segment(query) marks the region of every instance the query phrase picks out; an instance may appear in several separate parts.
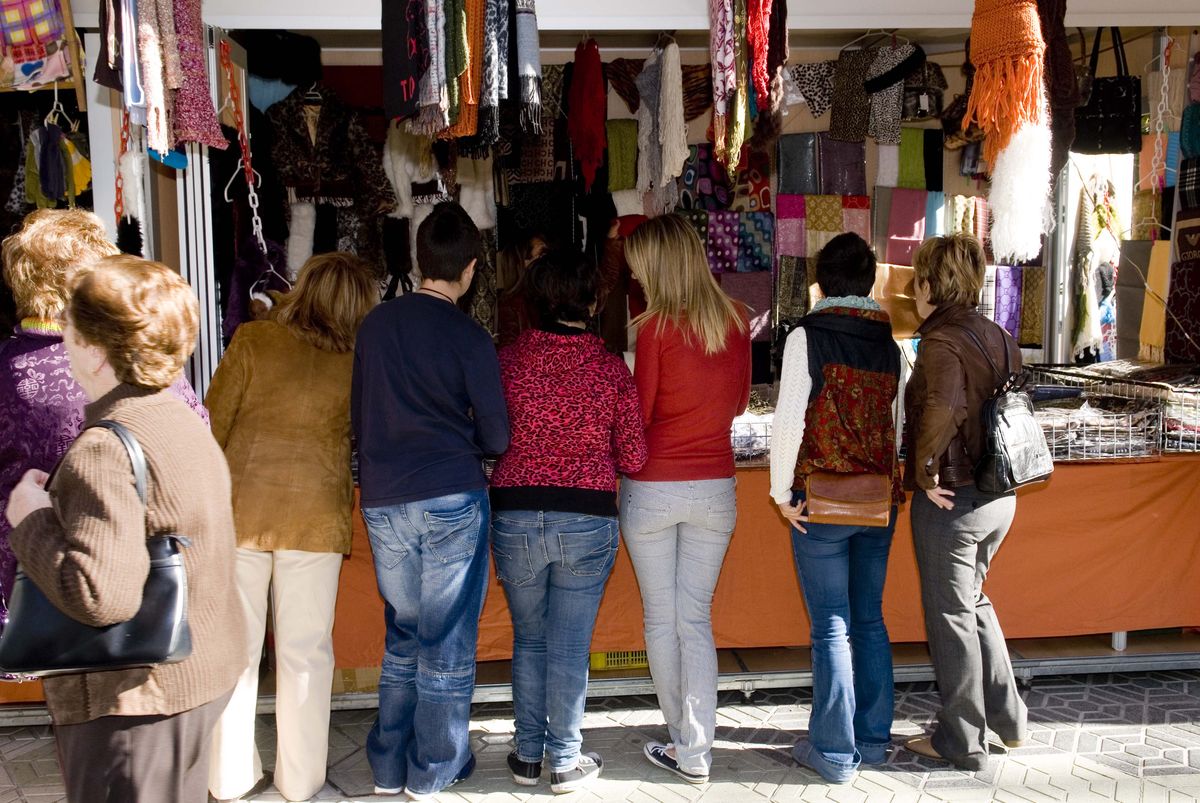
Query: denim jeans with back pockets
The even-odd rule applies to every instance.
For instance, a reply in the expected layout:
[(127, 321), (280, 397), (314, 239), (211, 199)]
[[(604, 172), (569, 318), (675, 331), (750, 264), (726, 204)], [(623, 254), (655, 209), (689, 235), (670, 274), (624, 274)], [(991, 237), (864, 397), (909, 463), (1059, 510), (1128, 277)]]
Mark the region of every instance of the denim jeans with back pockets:
[(616, 518), (565, 512), (503, 510), (493, 515), (492, 546), (498, 574), (507, 596), (514, 632), (512, 672), (517, 754), (522, 761), (539, 762), (546, 756), (553, 772), (572, 770), (578, 762), (582, 740), (581, 729), (586, 699), (591, 639), (601, 599), (617, 554), (618, 534)]
[(434, 793), (446, 787), (471, 757), (468, 738), (470, 707), (475, 681), (477, 632), (488, 581), (488, 538), (490, 509), (486, 491), (482, 489), (389, 506), (362, 509), (374, 558), (378, 588), (385, 601), (386, 647), (379, 687), (379, 715), (367, 741), (367, 753), (377, 787), (405, 788), (418, 793)]
[[(893, 717), (893, 670), (891, 649), (882, 611), (882, 597), (897, 512), (893, 506), (887, 527), (867, 527), (806, 523), (806, 534), (790, 527), (795, 562), (811, 624), (813, 679), (813, 702), (808, 737), (797, 746), (824, 778), (836, 782), (847, 780), (861, 763), (878, 764), (885, 761)], [(802, 493), (794, 493), (793, 504), (802, 504)]]

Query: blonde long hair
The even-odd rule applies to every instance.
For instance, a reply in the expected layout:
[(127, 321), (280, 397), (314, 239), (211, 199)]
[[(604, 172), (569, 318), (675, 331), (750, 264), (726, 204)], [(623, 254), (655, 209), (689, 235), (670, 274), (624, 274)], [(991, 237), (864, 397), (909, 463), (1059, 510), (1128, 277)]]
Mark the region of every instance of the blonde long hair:
[(747, 323), (737, 306), (720, 288), (710, 271), (704, 246), (694, 228), (677, 214), (667, 214), (647, 220), (637, 227), (625, 243), (625, 254), (632, 273), (647, 294), (647, 310), (631, 323), (636, 326), (657, 315), (660, 330), (668, 320), (675, 324), (695, 343), (702, 344), (706, 354), (716, 354), (724, 349), (731, 326), (742, 332), (747, 331)]
[(379, 290), (369, 265), (357, 256), (344, 252), (332, 252), (311, 257), (301, 268), (295, 287), (285, 296), (276, 309), (274, 320), (289, 329), (299, 338), (324, 351), (343, 353), (353, 349), (358, 328), (365, 316), (379, 302)]

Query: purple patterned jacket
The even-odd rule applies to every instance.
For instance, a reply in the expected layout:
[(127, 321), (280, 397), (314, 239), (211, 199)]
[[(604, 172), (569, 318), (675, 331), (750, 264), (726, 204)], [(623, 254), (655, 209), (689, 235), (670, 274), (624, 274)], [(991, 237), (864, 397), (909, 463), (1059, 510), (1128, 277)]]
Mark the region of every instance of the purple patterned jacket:
[[(88, 400), (71, 375), (67, 353), (60, 332), (46, 330), (24, 321), (12, 338), (0, 341), (0, 605), (7, 602), (16, 569), (16, 559), (7, 540), (11, 527), (4, 513), (12, 490), (27, 470), (35, 468), (50, 472), (80, 432), (84, 418), (83, 409)], [(208, 423), (208, 414), (188, 382), (181, 377), (172, 387), (172, 391)]]

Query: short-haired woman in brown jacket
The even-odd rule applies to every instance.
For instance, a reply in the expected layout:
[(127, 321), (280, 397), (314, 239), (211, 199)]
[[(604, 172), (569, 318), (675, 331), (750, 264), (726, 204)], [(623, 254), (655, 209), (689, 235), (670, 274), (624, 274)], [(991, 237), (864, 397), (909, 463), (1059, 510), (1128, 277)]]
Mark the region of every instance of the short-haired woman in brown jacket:
[(918, 312), (923, 319), (915, 369), (905, 390), (907, 449), (905, 483), (913, 492), (911, 522), (921, 585), (927, 635), (942, 704), (933, 736), (912, 740), (905, 746), (922, 755), (946, 760), (969, 772), (985, 769), (988, 757), (987, 730), (995, 731), (1009, 747), (1021, 744), (1027, 733), (1026, 707), (1019, 695), (1003, 633), (983, 585), (993, 558), (1008, 531), (1016, 511), (1016, 494), (992, 495), (976, 489), (973, 470), (983, 453), (986, 439), (982, 423), (982, 406), (1009, 373), (1021, 370), (1020, 350), (1006, 331), (977, 312), (976, 303), (985, 278), (985, 256), (979, 240), (966, 234), (927, 239), (914, 255), (915, 291)]
[(177, 533), (192, 540), (182, 553), (188, 584), (187, 612), (194, 652), (182, 662), (128, 670), (91, 672), (46, 678), (45, 693), (55, 728), (68, 800), (148, 803), (205, 801), (211, 731), (233, 688), (244, 654), (243, 620), (234, 591), (234, 533), (228, 468), (204, 421), (166, 390), (177, 378), (197, 339), (199, 307), (189, 284), (165, 265), (128, 256), (107, 257), (77, 282), (64, 317), (64, 339), (74, 377), (90, 401), (85, 410), (85, 428), (106, 418), (124, 425), (140, 442), (149, 468), (145, 507), (138, 497), (127, 452), (112, 431), (84, 429), (50, 477), (38, 470), (29, 470), (10, 496), (6, 514), (14, 526), (9, 538), (23, 570), (61, 611), (86, 624), (103, 626), (128, 620), (138, 612), (150, 565), (145, 539), (151, 534)]
[(233, 505), (237, 534), (237, 590), (247, 623), (248, 662), (242, 664), (236, 691), (218, 725), (209, 789), (218, 800), (240, 798), (269, 785), (253, 738), (259, 669), (270, 592), (275, 637), (277, 749), (274, 785), (287, 800), (309, 800), (323, 787), (326, 773), (331, 684), (334, 667), (332, 629), (342, 556), (350, 551), (353, 489), (350, 465), (350, 399), (354, 341), (360, 323), (379, 300), (379, 288), (368, 265), (353, 255), (337, 252), (313, 257), (302, 267), (295, 288), (285, 297), (271, 320), (243, 324), (237, 331), (215, 375), (207, 397), (215, 439), (224, 450), (233, 479)]

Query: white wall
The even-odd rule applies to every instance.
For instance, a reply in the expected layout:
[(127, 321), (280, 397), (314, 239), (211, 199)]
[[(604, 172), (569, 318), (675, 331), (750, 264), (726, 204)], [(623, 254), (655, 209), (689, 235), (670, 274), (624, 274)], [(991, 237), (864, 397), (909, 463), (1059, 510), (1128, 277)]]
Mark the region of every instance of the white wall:
[[(840, 0), (832, 1), (791, 0), (789, 7), (789, 28), (793, 30), (814, 29), (864, 29), (873, 27), (934, 28), (963, 28), (969, 26), (972, 4), (969, 0)], [(546, 30), (695, 30), (707, 28), (707, 0), (538, 0), (539, 26)], [(334, 5), (325, 0), (204, 0), (204, 21), (226, 28), (284, 28), (296, 30), (334, 30), (379, 29), (381, 0), (341, 0)], [(1067, 25), (1200, 25), (1200, 3), (1195, 0), (1148, 0), (1139, 3), (1126, 0), (1076, 0), (1068, 8)], [(77, 25), (96, 27), (98, 0), (71, 0)]]

